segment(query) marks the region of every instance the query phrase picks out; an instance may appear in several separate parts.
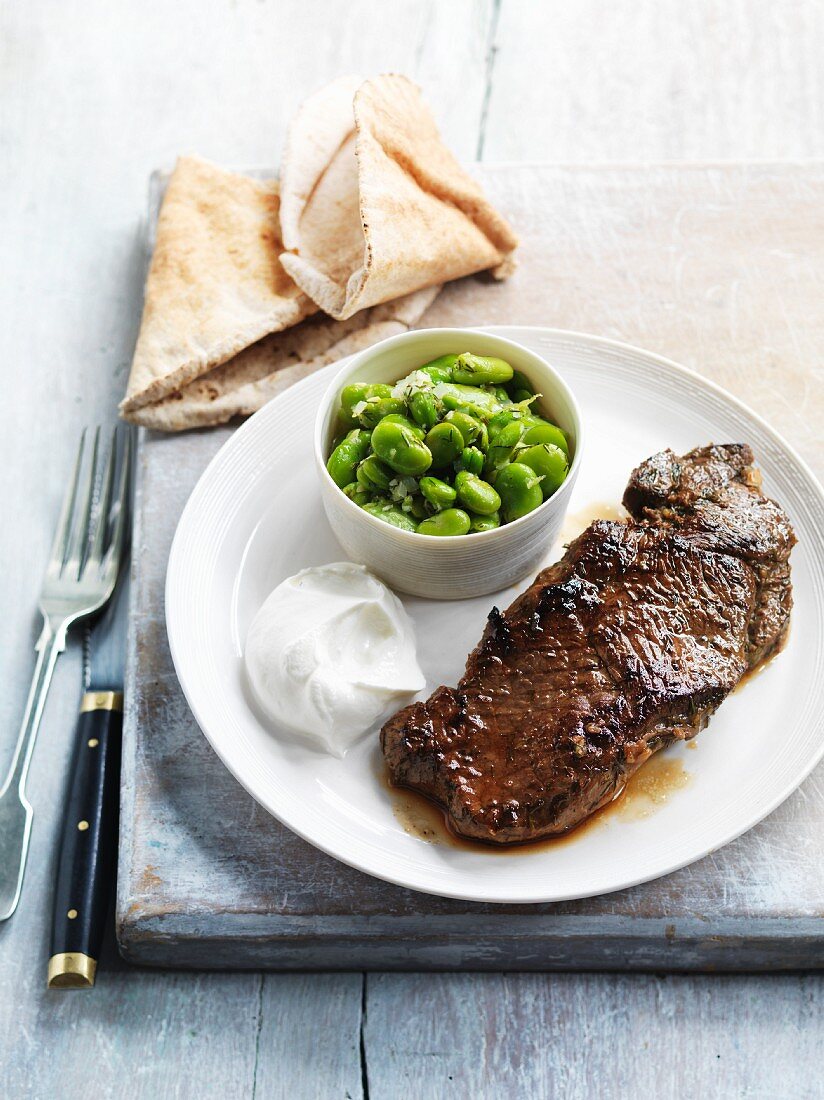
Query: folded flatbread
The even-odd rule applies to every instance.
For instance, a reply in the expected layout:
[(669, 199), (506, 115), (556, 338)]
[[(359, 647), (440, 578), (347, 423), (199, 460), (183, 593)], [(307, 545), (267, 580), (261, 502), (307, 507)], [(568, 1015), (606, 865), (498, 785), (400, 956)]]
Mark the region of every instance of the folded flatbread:
[(510, 272), (517, 239), (507, 222), (491, 206), (477, 182), (468, 175), (446, 147), (416, 85), (403, 76), (391, 74), (362, 82), (356, 77), (343, 77), (315, 94), (304, 104), (290, 127), (281, 170), (281, 233), (285, 251), (280, 260), (293, 281), (329, 315), (344, 320), (358, 311), (426, 287), (490, 268), (501, 278)]
[(176, 391), (269, 334), (291, 327), (318, 308), (293, 282), (279, 262), (280, 241), (278, 184), (261, 182), (225, 170), (198, 157), (181, 157), (170, 179), (158, 220), (156, 242), (146, 287), (144, 310), (122, 412), (127, 415)]
[(162, 400), (135, 409), (125, 414), (130, 421), (154, 429), (174, 431), (223, 423), (235, 416), (250, 415), (290, 385), (337, 359), (353, 354), (378, 341), (405, 331), (417, 322), (437, 295), (440, 287), (430, 287), (397, 300), (362, 311), (348, 321), (336, 321), (324, 314), (319, 314), (286, 331), (268, 336), (241, 352), (228, 362), (215, 368)]

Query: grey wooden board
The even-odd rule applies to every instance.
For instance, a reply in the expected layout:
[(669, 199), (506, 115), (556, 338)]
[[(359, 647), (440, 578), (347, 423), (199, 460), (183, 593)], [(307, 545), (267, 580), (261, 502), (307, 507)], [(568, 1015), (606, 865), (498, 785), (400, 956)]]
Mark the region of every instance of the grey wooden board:
[[(239, 967), (554, 969), (585, 968), (675, 969), (792, 968), (824, 965), (824, 795), (821, 772), (762, 825), (726, 848), (663, 880), (604, 897), (555, 905), (487, 906), (429, 897), (374, 880), (312, 849), (257, 806), (219, 763), (194, 723), (173, 673), (165, 635), (163, 583), (170, 542), (182, 507), (202, 469), (232, 429), (175, 436), (142, 435), (135, 562), (134, 631), (128, 679), (118, 932), (123, 953), (132, 961), (168, 965)], [(485, 166), (481, 174), (497, 203), (510, 214), (525, 240), (519, 273), (502, 288), (481, 277), (447, 287), (424, 323), (520, 322), (554, 324), (624, 338), (679, 359), (737, 390), (765, 412), (820, 466), (821, 395), (810, 390), (810, 367), (824, 350), (824, 318), (815, 317), (824, 261), (814, 232), (823, 222), (824, 166), (782, 166), (584, 169)]]
[[(6, 398), (0, 405), (0, 480), (7, 524), (0, 542), (0, 604), (3, 608), (0, 764), (7, 761), (31, 673), (37, 582), (80, 421), (110, 416), (123, 389), (139, 314), (143, 206), (147, 173), (187, 148), (227, 164), (275, 163), (289, 116), (305, 93), (345, 71), (403, 70), (421, 82), (451, 145), (462, 158), (564, 161), (824, 156), (820, 0), (594, 0), (572, 4), (526, 0), (382, 0), (378, 20), (371, 0), (3, 0), (0, 9), (0, 248), (5, 276), (0, 285), (0, 334)], [(177, 974), (134, 970), (107, 953), (93, 994), (51, 995), (43, 988), (53, 851), (68, 749), (67, 720), (79, 700), (79, 650), (73, 643), (59, 664), (29, 779), (36, 814), (29, 873), (18, 917), (0, 929), (0, 1093), (13, 1097), (103, 1098), (360, 1096), (367, 1069), (372, 1100), (403, 1097), (604, 1096), (799, 1098), (822, 1094), (813, 1072), (820, 1050), (824, 977), (783, 975), (759, 978), (508, 975), (382, 975), (363, 984), (359, 975)], [(355, 1043), (360, 1019), (366, 1020), (360, 1054)], [(337, 1018), (325, 1013), (333, 989)]]

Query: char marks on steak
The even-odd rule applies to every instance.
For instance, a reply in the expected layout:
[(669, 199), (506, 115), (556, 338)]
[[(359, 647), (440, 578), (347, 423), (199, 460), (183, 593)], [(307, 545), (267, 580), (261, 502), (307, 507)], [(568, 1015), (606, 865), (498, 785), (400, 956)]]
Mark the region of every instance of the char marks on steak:
[(503, 614), (496, 607), (456, 689), (440, 686), (428, 700), (404, 708), (382, 727), (381, 744), (393, 783), (419, 791), (442, 806), (458, 835), (498, 844), (523, 842), (568, 831), (614, 797), (631, 774), (659, 748), (695, 736), (744, 674), (767, 658), (783, 641), (792, 604), (789, 557), (795, 538), (785, 513), (760, 492), (760, 476), (747, 445), (706, 446), (679, 458), (669, 450), (651, 457), (633, 472), (623, 499), (631, 517), (626, 523), (596, 521), (573, 542), (562, 560), (543, 571)]

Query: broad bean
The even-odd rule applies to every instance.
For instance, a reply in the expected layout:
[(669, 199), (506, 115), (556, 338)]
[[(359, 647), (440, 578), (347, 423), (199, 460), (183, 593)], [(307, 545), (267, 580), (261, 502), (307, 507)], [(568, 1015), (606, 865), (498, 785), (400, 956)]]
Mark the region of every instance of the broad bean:
[(462, 506), (472, 512), (482, 515), (487, 515), (497, 512), (501, 505), (501, 498), (494, 487), (474, 474), (466, 471), (460, 471), (455, 478), (455, 489), (458, 501)]
[(423, 428), (405, 415), (398, 413), (391, 413), (382, 419), (386, 422), (399, 425), (405, 428), (420, 440), (423, 440), (425, 433)]
[(447, 354), (434, 359), (418, 369), (431, 377), (434, 382), (448, 382), (452, 380), (452, 374), (454, 366), (458, 358), (458, 354)]
[(385, 416), (392, 414), (404, 414), (406, 410), (406, 404), (400, 399), (390, 396), (386, 397), (370, 397), (355, 407), (360, 409), (359, 413), (355, 414), (353, 408), (353, 415), (357, 416), (358, 421), (362, 427), (372, 430)]
[(399, 529), (414, 532), (419, 528), (414, 519), (407, 515), (400, 509), (392, 505), (376, 502), (364, 504), (363, 510), (375, 517)]
[(424, 497), (438, 510), (451, 507), (456, 499), (456, 489), (441, 479), (431, 476), (426, 476), (420, 479), (420, 490)]
[(458, 428), (463, 439), (463, 446), (467, 447), (473, 444), (485, 434), (485, 426), (483, 422), (469, 413), (465, 408), (449, 411), (444, 419), (444, 423), (449, 423)]
[(340, 413), (341, 421), (351, 428), (357, 424), (357, 418), (353, 413), (353, 407), (370, 398), (387, 398), (392, 396), (392, 388), (388, 385), (376, 383), (351, 383), (343, 388), (340, 397), (341, 408)]
[(484, 468), (485, 473), (491, 477), (499, 470), (505, 467), (513, 458), (517, 447), (521, 440), (525, 428), (523, 420), (513, 420), (499, 431), (493, 439), (488, 448)]
[(327, 470), (334, 481), (341, 489), (348, 484), (356, 480), (356, 469), (361, 460), (366, 457), (370, 444), (370, 433), (361, 429), (354, 429), (348, 433), (332, 452), (327, 462)]
[(343, 487), (343, 491), (353, 502), (362, 507), (371, 500), (371, 492), (366, 490), (359, 482), (355, 481)]
[(483, 420), (487, 420), (501, 411), (503, 407), (494, 393), (476, 387), (453, 384), (446, 384), (438, 388), (438, 396), (447, 410), (466, 408), (471, 411), (471, 415)]
[(458, 536), (468, 534), (471, 523), (469, 515), (463, 510), (455, 508), (449, 508), (438, 513), (420, 523), (417, 527), (417, 533), (432, 536)]
[(497, 528), (501, 526), (500, 514), (497, 511), (488, 515), (474, 515), (471, 520), (470, 533), (479, 533)]
[(568, 472), (568, 462), (565, 454), (560, 447), (550, 444), (537, 444), (519, 451), (514, 462), (523, 464), (531, 468), (537, 474), (542, 476), (541, 487), (543, 498), (546, 499), (558, 489), (565, 479)]
[(374, 453), (389, 466), (399, 474), (416, 476), (425, 472), (432, 465), (432, 454), (417, 433), (412, 431), (409, 426), (390, 417), (385, 417), (374, 429), (371, 440)]
[(469, 446), (464, 448), (461, 454), (460, 461), (462, 468), (471, 473), (478, 475), (482, 473), (484, 461), (484, 452), (475, 446)]
[(386, 492), (394, 475), (394, 471), (387, 465), (380, 460), (376, 454), (370, 454), (359, 464), (356, 475), (357, 480), (364, 489), (371, 491)]
[(569, 456), (569, 446), (564, 432), (557, 426), (543, 419), (536, 418), (528, 424), (522, 438), (522, 442), (529, 445), (540, 444), (551, 444), (561, 449), (568, 460)]
[(543, 500), (541, 489), (542, 477), (535, 473), (529, 466), (516, 462), (506, 466), (499, 472), (495, 481), (495, 488), (501, 499), (501, 515), (506, 524), (527, 514), (539, 506)]
[(469, 385), (496, 384), (506, 382), (512, 379), (514, 372), (512, 366), (504, 360), (499, 358), (480, 356), (468, 352), (458, 355), (452, 374), (455, 382)]
[(413, 393), (408, 402), (410, 414), (415, 423), (426, 430), (434, 426), (439, 418), (438, 402), (434, 394), (428, 391), (421, 390)]
[(429, 430), (425, 437), (425, 443), (432, 455), (432, 464), (434, 468), (442, 468), (447, 466), (455, 460), (462, 451), (465, 445), (463, 436), (458, 426), (447, 421), (442, 421)]

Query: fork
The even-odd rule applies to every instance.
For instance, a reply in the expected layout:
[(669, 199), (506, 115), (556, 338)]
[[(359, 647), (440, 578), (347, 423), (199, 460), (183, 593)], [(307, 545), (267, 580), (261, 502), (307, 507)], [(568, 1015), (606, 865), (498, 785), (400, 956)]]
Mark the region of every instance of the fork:
[[(40, 593), (39, 608), (43, 617), (43, 627), (35, 647), (37, 654), (35, 670), (11, 766), (0, 791), (0, 922), (13, 915), (20, 897), (32, 827), (33, 809), (26, 796), (25, 785), (38, 728), (58, 655), (65, 649), (67, 632), (75, 623), (97, 613), (112, 595), (123, 555), (133, 448), (132, 429), (114, 429), (106, 464), (98, 484), (101, 429), (96, 427), (88, 447), (89, 431), (83, 429), (73, 471), (66, 491)], [(84, 463), (85, 451), (91, 452)]]

